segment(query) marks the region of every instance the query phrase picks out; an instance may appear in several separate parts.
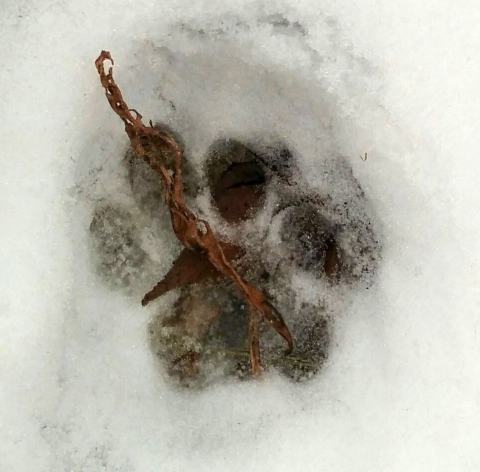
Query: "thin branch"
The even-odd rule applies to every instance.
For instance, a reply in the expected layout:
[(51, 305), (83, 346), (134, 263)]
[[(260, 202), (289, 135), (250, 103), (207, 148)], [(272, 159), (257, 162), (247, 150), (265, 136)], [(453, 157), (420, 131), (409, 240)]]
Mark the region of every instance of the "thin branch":
[(253, 375), (256, 376), (260, 375), (262, 371), (260, 356), (259, 333), (259, 322), (260, 320), (257, 312), (250, 306), (249, 333), (250, 359)]
[[(113, 68), (109, 67), (107, 74), (103, 63), (108, 60), (113, 66), (114, 62), (109, 52), (103, 50), (95, 62), (99, 76), (110, 106), (122, 120), (134, 151), (142, 159), (161, 177), (165, 188), (165, 200), (170, 212), (173, 230), (181, 243), (187, 248), (207, 258), (217, 271), (231, 279), (240, 289), (251, 306), (266, 318), (274, 328), (288, 343), (288, 354), (293, 350), (293, 338), (281, 315), (266, 298), (262, 292), (244, 280), (232, 266), (225, 255), (221, 245), (207, 221), (199, 219), (187, 206), (183, 197), (183, 184), (181, 170), (183, 159), (183, 152), (180, 146), (169, 133), (157, 129), (152, 126), (145, 126), (142, 121), (142, 115), (135, 110), (129, 108), (113, 78)], [(173, 169), (171, 160), (173, 156)]]

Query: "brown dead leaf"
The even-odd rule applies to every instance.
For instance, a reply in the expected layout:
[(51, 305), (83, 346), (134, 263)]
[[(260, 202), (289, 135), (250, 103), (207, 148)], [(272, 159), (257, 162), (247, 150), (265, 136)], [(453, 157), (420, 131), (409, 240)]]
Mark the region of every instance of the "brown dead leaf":
[[(207, 284), (216, 282), (221, 278), (226, 279), (212, 264), (210, 260), (195, 252), (188, 249), (184, 249), (174, 263), (172, 267), (165, 277), (149, 292), (144, 297), (141, 304), (144, 306), (168, 292), (172, 290), (183, 286), (195, 284)], [(231, 244), (221, 243), (224, 255), (229, 262), (231, 262), (239, 257), (243, 252), (242, 248)]]

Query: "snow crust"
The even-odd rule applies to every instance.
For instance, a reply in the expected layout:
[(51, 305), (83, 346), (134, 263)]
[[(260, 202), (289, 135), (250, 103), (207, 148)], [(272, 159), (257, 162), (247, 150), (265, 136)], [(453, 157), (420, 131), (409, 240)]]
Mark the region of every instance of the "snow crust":
[[(337, 2), (172, 2), (162, 5), (143, 1), (4, 2), (1, 18), (2, 98), (1, 210), (0, 393), (0, 471), (182, 471), (347, 470), (372, 471), (478, 470), (480, 395), (479, 235), (478, 90), (479, 7), (473, 2)], [(166, 226), (145, 224), (140, 239), (151, 261), (130, 292), (114, 289), (98, 276), (88, 233), (96, 203), (106, 200), (130, 214), (136, 207), (126, 191), (120, 164), (127, 144), (120, 120), (109, 110), (92, 63), (102, 48), (110, 50), (115, 58), (115, 76), (127, 100), (147, 118), (168, 123), (182, 134), (191, 162), (199, 168), (211, 141), (226, 135), (259, 140), (283, 140), (297, 154), (304, 185), (340, 196), (352, 195), (350, 186), (338, 182), (338, 156), (343, 156), (362, 187), (381, 239), (381, 260), (373, 287), (351, 290), (346, 304), (343, 291), (330, 293), (332, 307), (338, 302), (330, 357), (321, 373), (309, 382), (294, 384), (272, 374), (258, 382), (223, 381), (201, 391), (180, 391), (169, 384), (151, 351), (147, 325), (156, 312), (173, 301), (168, 296), (150, 309), (141, 308), (138, 297), (166, 272), (179, 249)], [(298, 275), (293, 286), (305, 299), (316, 300), (328, 289)]]

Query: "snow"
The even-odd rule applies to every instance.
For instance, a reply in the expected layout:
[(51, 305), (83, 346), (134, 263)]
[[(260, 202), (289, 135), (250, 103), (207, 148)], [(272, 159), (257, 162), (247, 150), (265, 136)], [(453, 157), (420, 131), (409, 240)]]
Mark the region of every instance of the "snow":
[[(480, 9), (475, 2), (342, 2), (191, 2), (180, 0), (160, 5), (144, 1), (4, 2), (1, 19), (2, 97), (1, 221), (0, 384), (0, 471), (164, 471), (347, 470), (372, 471), (478, 470), (480, 426), (480, 268), (478, 164), (478, 54)], [(315, 379), (297, 385), (271, 373), (258, 382), (220, 381), (199, 392), (174, 389), (157, 364), (148, 339), (148, 323), (157, 311), (173, 302), (170, 294), (147, 310), (139, 305), (140, 296), (168, 269), (179, 248), (166, 227), (141, 216), (124, 184), (120, 163), (126, 144), (123, 127), (106, 102), (93, 63), (102, 48), (110, 50), (115, 60), (115, 76), (127, 100), (148, 119), (167, 122), (181, 134), (192, 162), (199, 168), (212, 141), (227, 135), (256, 140), (283, 140), (297, 153), (304, 186), (354, 198), (348, 183), (338, 184), (337, 156), (344, 156), (364, 191), (382, 244), (381, 260), (373, 287), (331, 293), (331, 306), (340, 305), (334, 324), (334, 339), (326, 366)], [(99, 201), (118, 207), (141, 226), (139, 239), (149, 258), (128, 292), (97, 274), (89, 233), (93, 213)], [(327, 289), (298, 274), (292, 285), (307, 300), (314, 300)], [(203, 198), (198, 201), (202, 211), (214, 219)]]

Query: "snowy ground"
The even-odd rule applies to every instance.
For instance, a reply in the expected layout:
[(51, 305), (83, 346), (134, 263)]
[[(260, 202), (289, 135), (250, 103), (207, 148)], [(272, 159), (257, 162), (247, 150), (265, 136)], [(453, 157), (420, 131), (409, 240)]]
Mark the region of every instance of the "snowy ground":
[[(21, 2), (3, 1), (1, 20), (2, 97), (1, 156), (0, 471), (267, 471), (480, 471), (480, 245), (478, 144), (480, 7), (474, 1), (399, 2), (365, 0), (352, 2), (198, 2), (178, 1), (155, 5), (144, 1)], [(153, 120), (169, 121), (180, 129), (195, 157), (220, 133), (284, 135), (302, 157), (300, 165), (310, 185), (322, 187), (322, 166), (333, 152), (347, 157), (382, 227), (382, 261), (375, 287), (357, 292), (335, 324), (335, 341), (326, 368), (315, 380), (297, 385), (272, 376), (256, 383), (225, 383), (200, 392), (179, 392), (166, 383), (155, 362), (146, 334), (152, 311), (139, 307), (138, 298), (107, 288), (93, 271), (88, 239), (92, 201), (99, 197), (97, 179), (114, 171), (126, 143), (120, 120), (109, 110), (92, 63), (102, 48), (110, 50), (116, 60), (116, 77), (131, 105)], [(167, 240), (158, 269), (164, 271), (172, 259)], [(111, 195), (120, 194), (115, 178), (105, 181)], [(169, 98), (177, 103), (177, 113), (172, 115)]]

